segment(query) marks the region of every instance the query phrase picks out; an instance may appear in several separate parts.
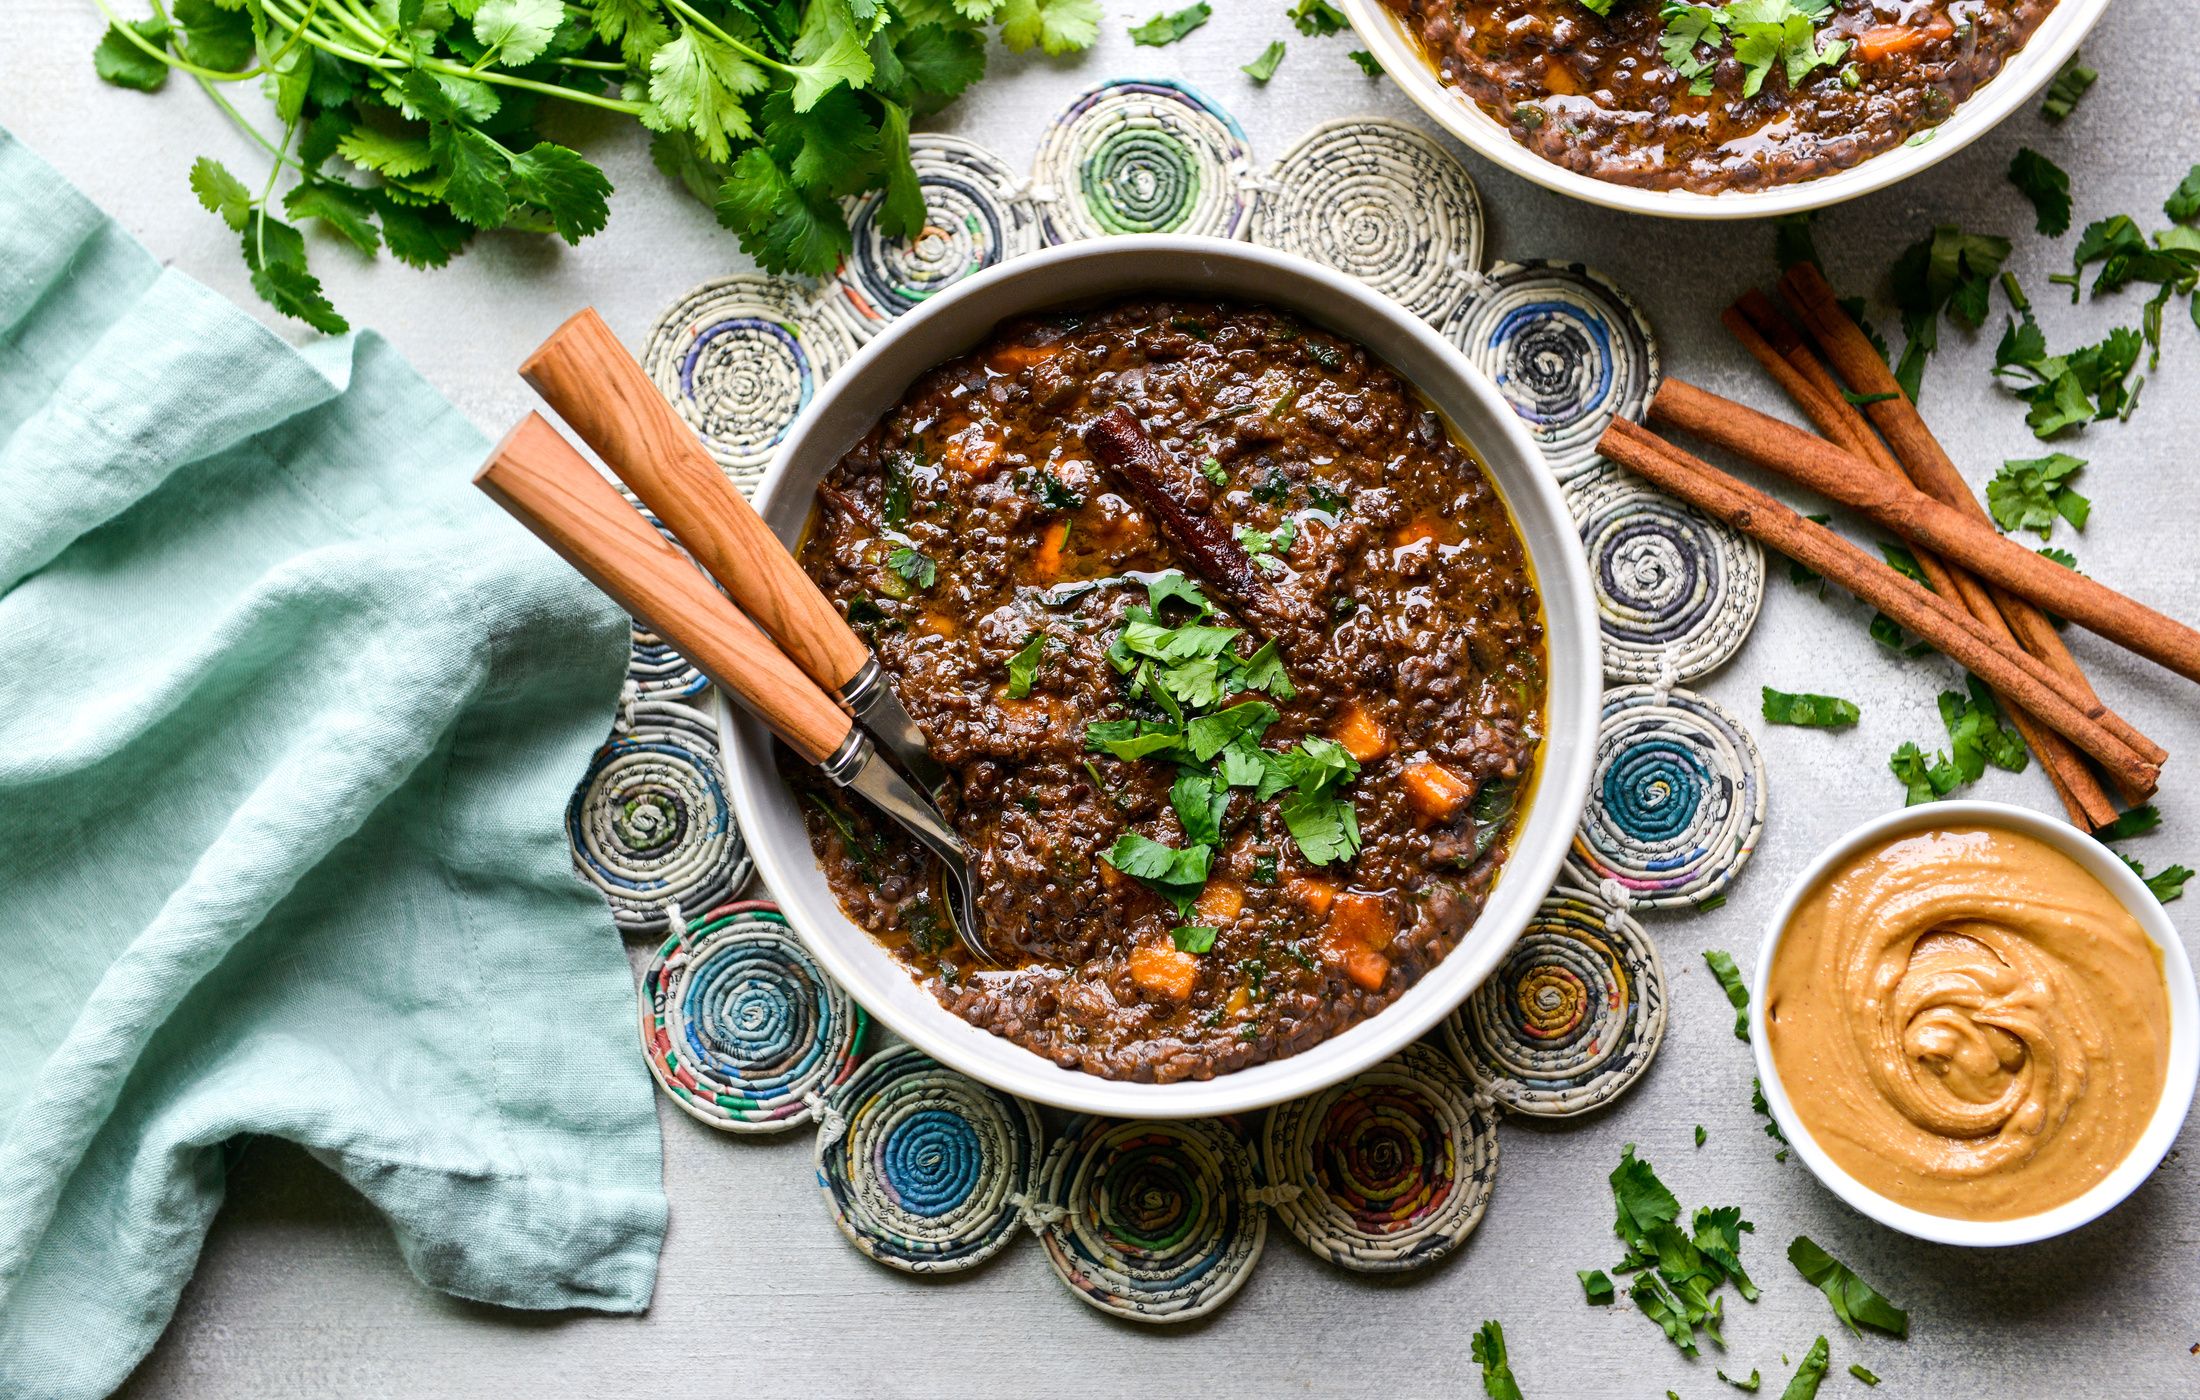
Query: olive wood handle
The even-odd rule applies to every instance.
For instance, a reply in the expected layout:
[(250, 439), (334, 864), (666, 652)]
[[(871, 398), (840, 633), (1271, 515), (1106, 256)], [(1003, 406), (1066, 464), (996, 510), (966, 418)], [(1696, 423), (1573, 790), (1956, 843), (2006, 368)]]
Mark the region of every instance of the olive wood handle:
[(819, 686), (836, 695), (866, 666), (870, 652), (720, 468), (640, 365), (592, 308), (583, 308), (561, 326), (521, 364), (520, 375), (637, 495), (734, 599)]
[(664, 638), (807, 760), (820, 764), (841, 748), (854, 722), (637, 512), (545, 419), (532, 411), (494, 450), (475, 478), (475, 484), (636, 618)]

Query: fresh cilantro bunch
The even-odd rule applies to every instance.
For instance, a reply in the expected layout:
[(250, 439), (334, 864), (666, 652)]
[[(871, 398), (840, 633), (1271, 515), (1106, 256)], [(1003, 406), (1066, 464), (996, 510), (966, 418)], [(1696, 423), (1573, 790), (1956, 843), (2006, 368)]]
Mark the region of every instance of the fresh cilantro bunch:
[(1690, 80), (1690, 91), (1698, 97), (1712, 93), (1714, 73), (1725, 49), (1744, 69), (1743, 97), (1757, 97), (1770, 73), (1781, 70), (1793, 88), (1819, 68), (1838, 65), (1851, 47), (1846, 40), (1819, 41), (1818, 29), (1832, 14), (1836, 0), (1731, 0), (1722, 7), (1668, 0), (1660, 12), (1665, 25), (1660, 42), (1662, 55), (1679, 76)]
[[(593, 108), (629, 116), (652, 133), (656, 163), (706, 201), (765, 269), (825, 275), (852, 245), (842, 200), (882, 188), (881, 229), (899, 237), (921, 230), (926, 211), (907, 150), (911, 120), (949, 102), (983, 74), (988, 24), (1009, 47), (1059, 53), (1088, 46), (1098, 30), (1099, 0), (255, 0), (152, 0), (149, 18), (112, 24), (93, 55), (98, 75), (114, 84), (152, 92), (177, 73), (196, 83), (266, 153), (267, 171), (247, 180), (208, 159), (193, 165), (191, 182), (202, 203), (238, 232), (255, 290), (280, 311), (329, 332), (348, 328), (309, 269), (300, 223), (313, 222), (371, 256), (383, 248), (413, 267), (441, 267), (486, 229), (552, 234), (572, 244), (604, 228), (610, 184), (596, 165), (546, 135), (562, 108)], [(255, 121), (226, 95), (241, 83), (264, 94), (268, 116)]]
[[(1311, 735), (1289, 749), (1264, 749), (1260, 741), (1280, 713), (1266, 700), (1244, 698), (1255, 691), (1286, 701), (1296, 694), (1272, 640), (1240, 656), (1241, 629), (1212, 624), (1213, 607), (1194, 580), (1174, 571), (1148, 582), (1148, 604), (1131, 606), (1106, 656), (1156, 718), (1133, 717), (1087, 723), (1086, 749), (1125, 761), (1169, 761), (1179, 768), (1170, 799), (1185, 834), (1185, 847), (1171, 847), (1134, 832), (1125, 832), (1104, 857), (1116, 870), (1140, 880), (1186, 913), (1204, 885), (1230, 803), (1240, 790), (1256, 803), (1277, 800), (1283, 822), (1309, 864), (1320, 866), (1351, 859), (1360, 849), (1360, 834), (1351, 797), (1342, 790), (1358, 775), (1359, 765), (1338, 741)], [(1165, 604), (1173, 602), (1190, 611), (1189, 619), (1171, 626), (1161, 620)]]

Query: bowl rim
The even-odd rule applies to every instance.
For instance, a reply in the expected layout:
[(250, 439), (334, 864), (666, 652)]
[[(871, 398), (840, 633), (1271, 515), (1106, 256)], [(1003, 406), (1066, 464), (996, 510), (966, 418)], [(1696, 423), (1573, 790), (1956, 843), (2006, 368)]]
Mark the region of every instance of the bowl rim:
[[(815, 928), (800, 877), (817, 864), (799, 821), (791, 835), (772, 819), (756, 777), (782, 788), (763, 726), (717, 696), (720, 743), (734, 810), (761, 878), (812, 955), (873, 1018), (940, 1062), (1007, 1093), (1067, 1110), (1131, 1118), (1179, 1118), (1245, 1112), (1320, 1091), (1390, 1057), (1431, 1030), (1496, 969), (1557, 878), (1588, 797), (1602, 679), (1598, 632), (1586, 558), (1557, 482), (1517, 415), (1484, 373), (1425, 322), (1356, 279), (1302, 257), (1237, 241), (1190, 235), (1124, 235), (1039, 250), (974, 274), (887, 326), (820, 389), (789, 430), (755, 494), (756, 509), (786, 541), (808, 516), (808, 492), (790, 504), (797, 463), (823, 452), (836, 461), (849, 443), (816, 441), (833, 404), (862, 392), (878, 364), (906, 342), (920, 341), (945, 311), (1016, 280), (1032, 290), (986, 324), (1069, 301), (1199, 286), (1197, 274), (1171, 270), (1201, 259), (1237, 262), (1265, 280), (1258, 298), (1331, 326), (1340, 320), (1307, 309), (1317, 293), (1347, 303), (1359, 329), (1338, 328), (1364, 344), (1371, 321), (1423, 359), (1438, 361), (1456, 389), (1495, 430), (1495, 438), (1469, 438), (1507, 504), (1544, 596), (1549, 675), (1584, 678), (1570, 731), (1561, 730), (1562, 710), (1547, 715), (1534, 800), (1507, 864), (1468, 937), (1391, 1005), (1298, 1054), (1208, 1078), (1153, 1085), (1064, 1069), (1031, 1049), (976, 1028), (924, 993), (913, 1011), (891, 998), (884, 977), (915, 988), (907, 972), (842, 913), (829, 891)], [(1049, 273), (1087, 259), (1119, 264), (1113, 293), (1050, 295)], [(925, 369), (969, 348), (956, 343), (923, 358)], [(1530, 542), (1537, 529), (1551, 537), (1542, 547)], [(773, 518), (784, 511), (793, 523), (785, 529)], [(1408, 375), (1433, 405), (1437, 397)]]
[(1613, 183), (1563, 168), (1520, 145), (1505, 128), (1466, 97), (1441, 83), (1395, 15), (1379, 0), (1340, 0), (1356, 32), (1387, 74), (1424, 113), (1467, 146), (1507, 170), (1554, 191), (1604, 208), (1686, 220), (1756, 219), (1826, 208), (1893, 185), (1950, 157), (1986, 133), (2033, 97), (2060, 71), (2107, 9), (2110, 0), (2061, 0), (2026, 45), (1922, 143), (1897, 145), (1832, 176), (1760, 190), (1706, 194), (1682, 190), (1653, 190)]
[[(1937, 802), (1899, 809), (1861, 823), (1826, 847), (1785, 889), (1770, 918), (1751, 981), (1750, 1024), (1753, 1053), (1771, 1117), (1819, 1182), (1859, 1213), (1900, 1232), (1938, 1243), (1974, 1247), (2002, 1247), (2033, 1243), (2080, 1228), (2118, 1206), (2151, 1176), (2181, 1131), (2200, 1079), (2200, 994), (2196, 994), (2192, 963), (2164, 908), (2110, 848), (2063, 821), (2027, 807), (1974, 799)], [(1795, 906), (1837, 865), (1885, 838), (1919, 830), (1968, 825), (2000, 826), (2038, 837), (2079, 863), (2125, 906), (2159, 950), (2169, 1003), (2171, 1032), (2162, 1096), (2139, 1139), (2120, 1163), (2086, 1192), (2046, 1211), (2005, 1220), (1977, 1221), (1932, 1214), (1897, 1202), (1866, 1186), (1834, 1161), (1798, 1117), (1780, 1079), (1764, 1017), (1769, 970)]]

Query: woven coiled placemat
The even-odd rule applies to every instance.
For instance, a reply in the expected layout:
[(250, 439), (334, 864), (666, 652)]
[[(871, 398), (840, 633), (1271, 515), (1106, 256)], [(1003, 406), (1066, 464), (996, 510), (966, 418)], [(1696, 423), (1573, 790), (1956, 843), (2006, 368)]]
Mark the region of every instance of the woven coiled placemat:
[(1763, 830), (1767, 784), (1761, 756), (1747, 729), (1714, 702), (1686, 690), (1631, 685), (1605, 694), (1590, 798), (1567, 863), (1584, 882), (1642, 908), (1697, 906), (1723, 892), (1750, 856)]
[(740, 273), (701, 284), (665, 312), (649, 333), (641, 360), (651, 377), (731, 478), (745, 491), (753, 490), (790, 425), (818, 388), (855, 351), (855, 336), (839, 313), (821, 308), (812, 289), (792, 280)]
[(1567, 485), (1565, 495), (1588, 556), (1599, 619), (1604, 674), (1614, 681), (1688, 680), (1714, 670), (1730, 658), (1748, 636), (1761, 608), (1765, 583), (1764, 552), (1753, 539), (1615, 468), (1581, 475)]
[(1490, 375), (1537, 439), (1553, 472), (1562, 483), (1603, 463), (1594, 446), (1615, 415), (1640, 420), (1659, 382), (1659, 359), (1648, 321), (1630, 298), (1604, 276), (1580, 265), (1539, 261), (1495, 263), (1473, 294), (1444, 322), (1444, 333)]
[(885, 193), (864, 195), (851, 212), (854, 247), (843, 261), (835, 280), (840, 306), (859, 337), (868, 338), (896, 318), (964, 277), (1040, 246), (1039, 211), (1027, 194), (1027, 181), (987, 149), (959, 137), (921, 133), (911, 138), (911, 158), (927, 208), (926, 228), (911, 240), (888, 238), (876, 222)]
[(904, 1044), (867, 1060), (829, 1100), (831, 1115), (816, 1141), (817, 1180), (838, 1225), (859, 1250), (881, 1263), (916, 1274), (967, 1269), (992, 1256), (1015, 1235), (1031, 1192), (1040, 1137), (1039, 1119), (1029, 1104), (986, 1087)]
[(1668, 1011), (1663, 967), (1655, 946), (1634, 919), (1590, 892), (1561, 886), (1548, 896), (1503, 963), (1445, 1023), (1445, 1040), (1477, 1085), (1504, 1107), (1535, 1116), (1564, 1117), (1596, 1109), (1624, 1092), (1648, 1066), (1661, 1043)]
[(1375, 117), (1354, 117), (1318, 125), (1285, 155), (1268, 174), (1250, 224), (1250, 240), (1310, 258), (1357, 277), (1427, 320), (1438, 322), (1460, 302), (1481, 262), (1485, 222), (1479, 196), (1465, 169), (1436, 142), (1406, 123)]
[(652, 1073), (675, 1103), (708, 1126), (735, 1132), (775, 1132), (808, 1123), (826, 1104), (825, 1095), (851, 1075), (865, 1023), (864, 1013), (829, 979), (789, 932), (775, 905), (753, 901), (720, 907), (692, 928), (676, 933), (660, 948), (643, 976), (639, 992), (643, 1048)]
[(1283, 1223), (1315, 1253), (1343, 1267), (1364, 1272), (1402, 1272), (1437, 1262), (1464, 1240), (1484, 1215), (1499, 1162), (1495, 1115), (1453, 1063), (1426, 1045), (1416, 1044), (1342, 1085), (1270, 1109), (1262, 1147), (1270, 1196)]
[(1265, 1244), (1266, 1211), (1254, 1197), (1254, 1164), (1237, 1126), (1229, 1120), (1125, 1121), (1080, 1116), (1072, 1120), (1042, 1166), (1035, 1218), (1053, 1268), (1076, 1294), (1097, 1308), (1135, 1321), (1158, 1323), (1185, 1321), (1206, 1314), (1226, 1302), (1247, 1279)]
[(578, 871), (606, 895), (619, 930), (642, 935), (667, 929), (667, 906), (676, 903), (684, 910), (710, 909), (728, 899), (746, 883), (754, 867), (728, 803), (714, 726), (700, 710), (671, 700), (638, 700), (625, 710), (620, 731), (595, 754), (568, 807), (567, 828)]
[[(671, 700), (698, 696), (708, 687), (708, 681), (688, 660), (637, 619), (633, 621), (628, 676), (631, 694), (639, 698)], [(622, 484), (619, 491), (675, 548), (684, 549), (655, 516)]]
[(1113, 234), (1169, 232), (1234, 237), (1242, 234), (1252, 200), (1250, 147), (1236, 119), (1189, 84), (1164, 79), (1115, 79), (1086, 92), (1058, 113), (1042, 137), (1033, 166), (1032, 187), (1047, 241), (1056, 244)]

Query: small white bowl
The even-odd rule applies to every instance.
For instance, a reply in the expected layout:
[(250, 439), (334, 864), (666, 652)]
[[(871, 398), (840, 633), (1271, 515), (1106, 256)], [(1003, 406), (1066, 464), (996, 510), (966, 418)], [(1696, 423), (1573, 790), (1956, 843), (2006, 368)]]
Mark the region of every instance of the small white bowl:
[(1068, 1109), (1122, 1117), (1176, 1118), (1244, 1111), (1315, 1092), (1394, 1054), (1434, 1026), (1496, 968), (1553, 882), (1585, 803), (1591, 774), (1602, 684), (1594, 603), (1585, 558), (1570, 515), (1538, 449), (1490, 381), (1426, 324), (1363, 284), (1308, 260), (1234, 241), (1189, 236), (1125, 236), (1084, 242), (1020, 257), (971, 277), (906, 315), (873, 340), (821, 390), (791, 430), (754, 500), (763, 518), (791, 548), (805, 524), (818, 482), (922, 373), (978, 344), (1004, 319), (1053, 307), (1171, 290), (1285, 307), (1356, 340), (1414, 384), (1477, 452), (1506, 500), (1538, 578), (1546, 615), (1548, 714), (1535, 791), (1508, 861), (1476, 925), (1452, 952), (1385, 1010), (1299, 1054), (1199, 1081), (1141, 1085), (1070, 1070), (951, 1014), (844, 913), (817, 866), (795, 798), (776, 770), (771, 742), (761, 724), (721, 703), (721, 732), (736, 815), (766, 885), (819, 963), (872, 1015), (934, 1058), (1008, 1093)]
[(1459, 91), (1444, 85), (1398, 17), (1380, 0), (1340, 0), (1358, 34), (1386, 72), (1412, 101), (1459, 140), (1505, 169), (1558, 192), (1605, 208), (1682, 219), (1762, 218), (1831, 206), (1896, 183), (1954, 154), (2018, 109), (2053, 78), (2108, 7), (2109, 0), (2062, 0), (2021, 50), (1921, 143), (1896, 146), (1831, 176), (1759, 190), (1706, 194), (1689, 191), (1644, 189), (1601, 180), (1562, 167), (1523, 147), (1504, 126)]
[[(1993, 1247), (2032, 1243), (2077, 1229), (2117, 1206), (2154, 1171), (2180, 1132), (2200, 1080), (2200, 999), (2196, 999), (2193, 970), (2183, 944), (2160, 903), (2111, 850), (2068, 824), (2028, 808), (1987, 801), (1945, 801), (1902, 809), (1864, 823), (1833, 844), (1790, 884), (1774, 912), (1752, 979), (1750, 1017), (1752, 1045), (1767, 1103), (1787, 1141), (1821, 1183), (1855, 1209), (1878, 1222), (1915, 1237), (1946, 1244)], [(1799, 1119), (1783, 1087), (1771, 1052), (1764, 1014), (1767, 981), (1779, 942), (1799, 903), (1832, 869), (1882, 840), (1915, 831), (1968, 825), (1997, 826), (2037, 838), (2073, 859), (2123, 903), (2160, 951), (2170, 1010), (2170, 1041), (2162, 1097), (2145, 1129), (2125, 1159), (2084, 1194), (2042, 1213), (2004, 1220), (1974, 1221), (1932, 1214), (1896, 1202), (1867, 1187), (1834, 1162)]]

